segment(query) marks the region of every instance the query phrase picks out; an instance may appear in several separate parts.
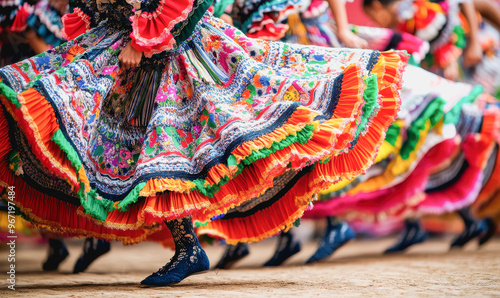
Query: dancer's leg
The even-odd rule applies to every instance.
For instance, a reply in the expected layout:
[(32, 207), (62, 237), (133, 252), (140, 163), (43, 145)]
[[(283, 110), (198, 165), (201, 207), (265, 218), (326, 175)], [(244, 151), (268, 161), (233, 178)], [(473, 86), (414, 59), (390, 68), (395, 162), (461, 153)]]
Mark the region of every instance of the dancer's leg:
[(239, 261), (251, 253), (249, 251), (248, 244), (246, 243), (239, 243), (235, 245), (227, 245), (224, 254), (215, 267), (217, 269), (230, 269), (235, 263)]
[(280, 234), (278, 241), (277, 249), (271, 259), (266, 262), (263, 266), (269, 267), (272, 266), (278, 266), (285, 262), (289, 258), (297, 253), (301, 250), (301, 245), (294, 233), (294, 229), (292, 227), (288, 232)]
[(424, 242), (428, 237), (428, 233), (422, 228), (418, 219), (405, 219), (405, 230), (403, 235), (397, 243), (391, 247), (386, 250), (385, 253), (390, 253), (401, 252), (413, 245)]
[(49, 238), (48, 242), (49, 246), (49, 251), (47, 259), (43, 265), (43, 271), (50, 271), (57, 270), (60, 263), (64, 261), (69, 254), (67, 249), (64, 243), (61, 239)]
[(83, 249), (83, 253), (80, 257), (75, 264), (74, 268), (73, 273), (77, 273), (84, 272), (90, 265), (92, 263), (99, 257), (110, 251), (110, 243), (103, 239), (86, 238)]
[(209, 259), (200, 244), (194, 230), (191, 218), (187, 217), (180, 219), (176, 219), (165, 223), (172, 234), (175, 245), (175, 253), (170, 261), (156, 272), (144, 279), (141, 283), (145, 285), (156, 286), (164, 286), (177, 283), (189, 276), (196, 273), (205, 271), (209, 269)]
[(327, 217), (327, 226), (326, 231), (323, 237), (320, 242), (319, 246), (317, 250), (306, 262), (307, 264), (312, 263), (323, 260), (327, 258), (332, 255), (335, 251), (345, 244), (351, 240), (355, 238), (355, 233), (349, 225), (345, 222), (340, 221), (334, 217)]

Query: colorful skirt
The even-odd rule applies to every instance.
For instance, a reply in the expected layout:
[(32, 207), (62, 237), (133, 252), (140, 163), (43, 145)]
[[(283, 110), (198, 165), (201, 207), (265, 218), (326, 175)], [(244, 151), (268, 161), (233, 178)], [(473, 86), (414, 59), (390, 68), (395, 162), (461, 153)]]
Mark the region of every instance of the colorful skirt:
[[(399, 131), (400, 136), (385, 139), (386, 156), (390, 160), (382, 165), (386, 168), (379, 174), (360, 180), (364, 181), (349, 188), (344, 192), (337, 191), (338, 196), (322, 195), (323, 201), (316, 202), (313, 209), (304, 215), (306, 217), (319, 218), (327, 216), (340, 216), (353, 221), (377, 221), (433, 213), (441, 214), (467, 206), (474, 202), (480, 192), (485, 174), (493, 181), (496, 177), (488, 168), (488, 158), (496, 144), (498, 113), (496, 107), (485, 109), (475, 100), (482, 97), (481, 88), (445, 80), (423, 70), (408, 66), (402, 93), (402, 110), (398, 117), (410, 125), (402, 125)], [(397, 142), (400, 137), (403, 141)]]
[[(16, 206), (32, 223), (75, 236), (90, 236), (132, 243), (142, 241), (164, 229), (163, 221), (192, 216), (197, 225), (208, 229), (215, 224), (223, 231), (217, 234), (231, 241), (256, 241), (289, 228), (307, 209), (315, 193), (344, 178), (350, 179), (364, 172), (371, 164), (390, 124), (394, 121), (400, 105), (398, 90), (407, 57), (402, 53), (316, 48), (250, 39), (238, 30), (207, 14), (197, 26), (193, 35), (175, 50), (142, 62), (140, 68), (124, 71), (118, 66), (118, 56), (125, 43), (123, 33), (103, 25), (50, 51), (1, 69), (0, 96), (2, 107), (0, 122), (0, 187), (16, 186)], [(252, 202), (254, 208), (240, 215), (216, 220), (231, 209)]]
[[(55, 1), (43, 0), (35, 5), (31, 14), (27, 20), (27, 26), (31, 29), (49, 45), (52, 47), (60, 46), (64, 41), (61, 31), (62, 27), (62, 16), (58, 9), (50, 4)], [(65, 0), (57, 0), (63, 3), (62, 5), (64, 5)]]
[[(324, 5), (325, 1), (314, 1), (305, 12), (290, 15), (288, 19), (288, 24), (290, 28), (283, 41), (287, 42), (339, 48), (344, 46), (337, 37), (336, 32), (336, 25), (328, 6)], [(351, 31), (359, 37), (366, 40), (370, 49), (382, 51), (392, 50), (406, 50), (411, 56), (411, 62), (418, 65), (425, 57), (429, 50), (429, 43), (422, 40), (410, 34), (397, 32), (390, 29), (351, 25)], [(316, 4), (316, 2), (321, 2), (321, 4)]]
[(235, 26), (242, 30), (248, 37), (277, 41), (283, 38), (288, 29), (287, 20), (290, 15), (307, 9), (310, 1), (298, 0), (234, 0), (233, 9), (231, 15), (234, 21)]

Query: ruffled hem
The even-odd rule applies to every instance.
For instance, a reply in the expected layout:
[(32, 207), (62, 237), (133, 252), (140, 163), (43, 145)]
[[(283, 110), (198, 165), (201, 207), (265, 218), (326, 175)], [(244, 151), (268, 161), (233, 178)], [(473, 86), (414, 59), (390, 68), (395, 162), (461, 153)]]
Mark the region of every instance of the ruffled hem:
[[(170, 202), (174, 205), (155, 213), (170, 214), (157, 220), (170, 219), (180, 216), (192, 214), (201, 209), (205, 210), (207, 220), (215, 215), (222, 214), (231, 206), (238, 203), (238, 198), (233, 195), (231, 200), (224, 198), (219, 194), (224, 188), (229, 190), (226, 195), (238, 192), (233, 188), (241, 188), (241, 182), (234, 179), (248, 172), (258, 177), (265, 173), (270, 175), (256, 183), (261, 186), (248, 193), (249, 186), (243, 189), (247, 191), (246, 199), (257, 195), (269, 187), (273, 177), (291, 162), (293, 167), (298, 169), (335, 151), (335, 138), (351, 141), (352, 137), (340, 138), (344, 134), (354, 137), (355, 127), (345, 126), (350, 122), (354, 122), (360, 112), (362, 99), (359, 88), (363, 84), (360, 80), (358, 67), (346, 68), (341, 96), (342, 100), (337, 107), (335, 116), (340, 118), (328, 121), (320, 127), (309, 142), (307, 135), (316, 125), (313, 121), (315, 114), (305, 108), (299, 107), (283, 127), (270, 134), (243, 144), (234, 150), (228, 167), (221, 164), (211, 169), (206, 180), (193, 183), (171, 179), (149, 181), (139, 184), (124, 200), (115, 203), (99, 197), (92, 191), (80, 161), (76, 153), (66, 140), (57, 123), (54, 112), (41, 93), (31, 87), (17, 96), (9, 87), (1, 82), (2, 100), (25, 133), (30, 143), (35, 145), (33, 151), (44, 165), (59, 177), (68, 181), (79, 195), (85, 210), (95, 217), (104, 221), (111, 210), (127, 210), (128, 205), (137, 202), (139, 196), (146, 195), (150, 196), (167, 190), (186, 193), (180, 201), (172, 198), (163, 198), (158, 202)], [(252, 169), (244, 170), (244, 165), (264, 164), (270, 160), (271, 167), (257, 174)], [(289, 153), (273, 156), (273, 151), (285, 149)], [(157, 197), (149, 197), (147, 201), (149, 205)], [(177, 193), (166, 193), (157, 198), (169, 196)], [(325, 145), (331, 145), (331, 150), (325, 150)], [(307, 129), (306, 123), (314, 125)]]
[(251, 28), (246, 35), (251, 38), (261, 39), (265, 40), (278, 41), (284, 37), (289, 28), (288, 24), (277, 24), (272, 18), (268, 16), (264, 16), (264, 18), (258, 26), (258, 28), (254, 27)]
[(17, 9), (15, 17), (11, 25), (7, 28), (6, 27), (6, 31), (19, 33), (25, 30), (27, 26), (27, 22), (28, 18), (33, 11), (33, 8), (27, 3), (23, 3), (25, 4), (21, 6)]
[(176, 42), (174, 37), (170, 32), (178, 22), (184, 21), (192, 10), (195, 0), (188, 0), (172, 1), (162, 0), (153, 12), (149, 12), (138, 10), (135, 15), (131, 18), (132, 24), (131, 43), (134, 48), (144, 53), (148, 56), (172, 49)]
[(300, 0), (287, 1), (279, 0), (273, 0), (261, 4), (256, 11), (252, 12), (252, 14), (246, 17), (246, 19), (242, 22), (241, 27), (245, 33), (257, 32), (261, 29), (265, 28), (265, 24), (271, 21), (276, 25), (280, 24), (287, 19), (290, 14), (298, 12), (303, 4)]
[[(486, 185), (483, 188), (483, 171), (492, 152), (498, 138), (499, 124), (500, 115), (497, 108), (484, 111), (483, 124), (480, 134), (472, 134), (468, 135), (462, 146), (463, 151), (467, 162), (467, 168), (453, 184), (447, 185), (442, 189), (427, 194), (425, 200), (418, 206), (417, 211), (423, 214), (441, 214), (447, 212), (454, 211), (472, 204), (478, 197)], [(498, 179), (493, 176), (491, 180)]]
[[(304, 203), (309, 202), (315, 194), (343, 178), (352, 179), (365, 172), (367, 168), (371, 166), (388, 128), (394, 120), (399, 109), (400, 103), (398, 91), (401, 83), (401, 73), (405, 60), (396, 53), (382, 53), (379, 60), (372, 70), (377, 76), (380, 97), (380, 108), (371, 121), (367, 131), (360, 135), (352, 149), (347, 152), (329, 156), (313, 166), (312, 170), (300, 178), (291, 189), (287, 190), (279, 201), (249, 216), (233, 217), (229, 219), (222, 218), (205, 224), (200, 224), (199, 233), (225, 239), (227, 243), (249, 242), (258, 241), (276, 234), (281, 230), (288, 230), (294, 221), (300, 217), (305, 210)], [(279, 222), (287, 216), (288, 220)], [(315, 134), (310, 142), (315, 139)]]
[(74, 12), (70, 13), (64, 15), (61, 20), (63, 24), (63, 27), (61, 31), (62, 37), (67, 40), (71, 40), (89, 31), (90, 29), (90, 17), (81, 10), (75, 7)]
[(448, 139), (435, 146), (429, 151), (411, 174), (401, 183), (389, 188), (375, 190), (375, 191), (359, 193), (354, 196), (347, 195), (341, 198), (328, 201), (315, 203), (315, 208), (304, 215), (309, 218), (321, 218), (327, 216), (341, 216), (349, 220), (353, 220), (357, 219), (373, 221), (382, 220), (390, 216), (396, 216), (403, 215), (409, 206), (417, 206), (421, 201), (425, 199), (423, 192), (426, 186), (426, 182), (431, 170), (437, 165), (444, 161), (459, 144), (453, 139)]
[(319, 0), (312, 0), (310, 5), (309, 6), (305, 11), (301, 13), (302, 17), (306, 19), (316, 18), (328, 12), (329, 8), (329, 5), (327, 1)]
[(57, 10), (49, 5), (48, 1), (42, 1), (36, 5), (33, 13), (29, 17), (27, 21), (27, 25), (37, 33), (37, 35), (43, 38), (47, 44), (53, 47), (58, 46), (63, 42), (63, 38), (61, 30), (62, 27), (61, 16)]
[[(500, 189), (500, 149), (497, 151), (495, 167), (492, 172), (490, 177), (481, 190), (476, 199), (472, 205), (472, 209), (473, 209), (475, 213), (479, 213), (488, 208), (487, 206), (491, 204), (491, 203), (497, 196), (497, 194)], [(499, 143), (497, 139), (497, 144)]]

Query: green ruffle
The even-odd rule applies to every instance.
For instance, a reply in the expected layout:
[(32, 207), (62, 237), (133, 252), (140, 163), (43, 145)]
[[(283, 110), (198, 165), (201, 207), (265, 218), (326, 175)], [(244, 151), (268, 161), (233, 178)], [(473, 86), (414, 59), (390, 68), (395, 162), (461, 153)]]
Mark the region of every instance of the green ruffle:
[(401, 129), (401, 127), (395, 123), (393, 123), (388, 129), (386, 133), (386, 136), (385, 141), (394, 146), (396, 145), (396, 142), (400, 133)]
[(453, 33), (456, 35), (457, 39), (455, 43), (455, 46), (462, 49), (465, 48), (466, 44), (466, 38), (464, 28), (463, 30), (462, 26), (455, 26)]
[(366, 87), (364, 91), (363, 96), (365, 103), (362, 108), (362, 113), (361, 120), (358, 126), (356, 131), (354, 140), (358, 139), (360, 134), (364, 133), (368, 129), (367, 125), (371, 117), (375, 115), (375, 111), (379, 106), (377, 101), (378, 97), (378, 90), (377, 75), (372, 75), (364, 79)]
[(426, 120), (431, 120), (431, 127), (434, 127), (437, 122), (443, 117), (443, 124), (457, 124), (458, 122), (463, 105), (473, 103), (482, 92), (483, 94), (483, 87), (479, 86), (475, 86), (469, 95), (465, 96), (457, 102), (453, 108), (445, 114), (443, 109), (446, 102), (443, 99), (438, 97), (434, 99), (411, 125), (411, 126), (408, 130), (407, 138), (402, 147), (400, 154), (403, 159), (407, 159), (415, 149), (420, 137), (420, 133), (425, 127)]
[(216, 0), (214, 4), (214, 10), (213, 15), (218, 18), (224, 14), (226, 8), (230, 5), (234, 3), (234, 0)]
[(401, 157), (405, 160), (409, 158), (411, 153), (415, 150), (417, 144), (420, 138), (421, 131), (424, 129), (427, 121), (430, 119), (431, 127), (434, 127), (437, 123), (444, 115), (444, 109), (445, 102), (441, 97), (436, 97), (425, 109), (411, 125), (407, 132), (407, 138), (403, 144), (400, 153)]
[(15, 91), (4, 83), (5, 82), (0, 82), (0, 94), (2, 94), (13, 104), (19, 109), (21, 106), (17, 98), (17, 95)]
[(58, 145), (61, 150), (65, 152), (72, 165), (75, 167), (76, 172), (78, 172), (82, 166), (82, 162), (79, 158), (78, 154), (74, 148), (68, 143), (61, 129), (58, 129), (54, 134), (50, 140), (54, 142)]
[(182, 22), (176, 24), (171, 31), (177, 43), (179, 44), (187, 39), (193, 35), (193, 31), (197, 24), (201, 20), (205, 13), (212, 4), (213, 0), (206, 0), (201, 4), (192, 10), (186, 20)]
[(446, 114), (444, 118), (444, 123), (447, 124), (457, 124), (459, 120), (461, 111), (464, 104), (468, 104), (472, 103), (476, 100), (479, 95), (483, 93), (483, 87), (478, 85), (474, 87), (470, 94), (464, 97), (448, 112)]

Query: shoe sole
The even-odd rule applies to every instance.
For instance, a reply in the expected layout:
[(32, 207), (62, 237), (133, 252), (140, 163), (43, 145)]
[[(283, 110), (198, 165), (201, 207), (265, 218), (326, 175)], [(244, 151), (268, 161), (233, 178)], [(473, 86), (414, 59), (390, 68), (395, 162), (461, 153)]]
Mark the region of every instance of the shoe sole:
[(227, 263), (223, 268), (218, 267), (214, 267), (214, 271), (215, 269), (220, 270), (227, 270), (232, 268), (235, 264), (243, 259), (249, 255), (250, 254), (247, 254), (243, 256)]
[(182, 280), (178, 282), (162, 285), (141, 285), (141, 288), (148, 288), (165, 287), (175, 285), (176, 285), (187, 279), (187, 278), (191, 276), (205, 274), (209, 272), (209, 269), (198, 272), (192, 273), (188, 275)]
[(354, 237), (345, 241), (337, 247), (335, 249), (330, 255), (325, 258), (324, 258), (317, 260), (309, 262), (308, 263), (309, 259), (304, 263), (304, 265), (308, 265), (318, 263), (325, 262), (336, 252), (341, 248), (347, 244), (355, 238), (356, 237)]
[(495, 233), (496, 231), (496, 225), (494, 221), (490, 218), (487, 218), (486, 221), (487, 226), (487, 230), (479, 240), (479, 246), (481, 246), (487, 243)]

